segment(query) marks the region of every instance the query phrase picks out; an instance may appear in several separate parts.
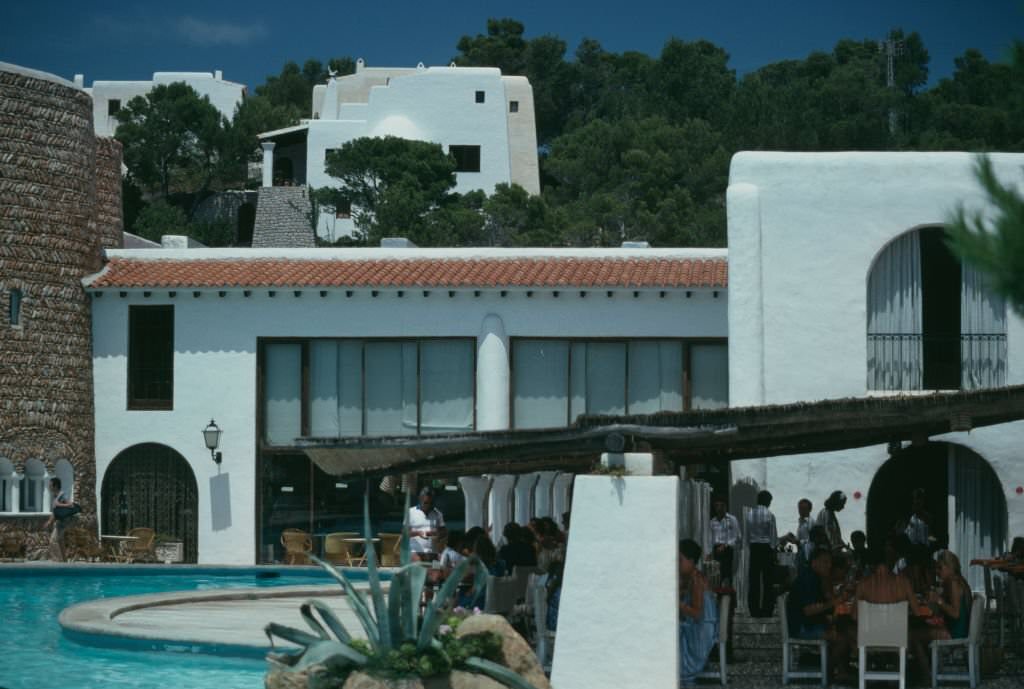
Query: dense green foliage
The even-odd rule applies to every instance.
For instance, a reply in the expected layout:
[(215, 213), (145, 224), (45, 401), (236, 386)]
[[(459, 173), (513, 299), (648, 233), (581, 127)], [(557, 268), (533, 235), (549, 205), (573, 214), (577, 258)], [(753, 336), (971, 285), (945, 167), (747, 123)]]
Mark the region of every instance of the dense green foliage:
[[(541, 161), (542, 196), (534, 198), (506, 187), (486, 199), (437, 193), (432, 180), (424, 190), (402, 182), (390, 185), (412, 193), (402, 203), (388, 202), (365, 220), (361, 241), (372, 241), (382, 233), (408, 236), (422, 245), (616, 245), (626, 239), (646, 239), (655, 245), (725, 245), (724, 199), (730, 158), (738, 150), (830, 151), (835, 150), (1024, 150), (1024, 68), (1020, 59), (993, 62), (969, 48), (955, 62), (953, 75), (928, 88), (929, 54), (919, 34), (897, 30), (879, 38), (893, 42), (891, 84), (884, 45), (876, 40), (841, 40), (830, 51), (770, 64), (737, 78), (725, 50), (709, 42), (669, 39), (658, 55), (606, 51), (596, 40), (584, 39), (571, 53), (565, 41), (553, 35), (527, 37), (523, 23), (508, 18), (488, 20), (485, 33), (459, 38), (454, 62), (463, 66), (497, 66), (506, 74), (527, 75), (533, 87)], [(290, 62), (257, 89), (222, 130), (213, 158), (199, 150), (164, 158), (186, 161), (162, 176), (154, 157), (159, 145), (144, 156), (125, 157), (134, 179), (144, 186), (190, 192), (219, 187), (244, 183), (244, 165), (259, 153), (254, 134), (292, 124), (310, 112), (312, 87), (328, 78), (328, 69), (343, 75), (355, 69), (351, 58), (338, 58), (324, 66), (320, 61)], [(211, 177), (208, 173), (213, 160), (220, 161)], [(1016, 43), (1014, 53), (1024, 53), (1024, 44)]]

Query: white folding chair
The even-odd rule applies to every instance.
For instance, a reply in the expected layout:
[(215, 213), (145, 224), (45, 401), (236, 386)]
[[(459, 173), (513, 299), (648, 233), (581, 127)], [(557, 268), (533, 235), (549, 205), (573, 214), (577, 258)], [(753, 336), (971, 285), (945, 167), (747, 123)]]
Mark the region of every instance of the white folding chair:
[[(906, 601), (892, 604), (874, 604), (859, 600), (857, 609), (859, 678), (859, 689), (864, 689), (866, 681), (881, 680), (898, 680), (900, 689), (906, 689), (906, 660), (908, 641), (908, 621), (909, 609)], [(899, 654), (898, 670), (894, 672), (877, 670), (869, 671), (867, 667), (867, 651), (878, 650), (897, 650)]]
[[(985, 597), (980, 594), (974, 594), (971, 607), (968, 634), (966, 638), (959, 639), (937, 640), (930, 643), (932, 667), (932, 687), (937, 687), (940, 680), (967, 681), (972, 689), (976, 687), (980, 680), (980, 664), (979, 652), (982, 636), (986, 603)], [(943, 658), (942, 649), (966, 648), (967, 654), (967, 673), (960, 673), (942, 672), (940, 665)]]
[[(791, 679), (819, 679), (822, 687), (826, 687), (828, 682), (827, 661), (827, 642), (823, 639), (819, 640), (794, 638), (790, 637), (789, 632), (787, 608), (789, 593), (779, 596), (777, 603), (781, 628), (783, 658), (782, 671), (783, 684), (788, 685)], [(820, 655), (820, 671), (802, 670), (794, 669), (794, 652), (799, 652), (800, 647), (816, 647)]]
[(719, 605), (718, 658), (718, 670), (713, 670), (705, 671), (697, 675), (698, 678), (707, 679), (719, 679), (724, 687), (727, 683), (727, 644), (729, 629), (729, 614), (732, 603), (730, 595), (724, 595), (721, 600)]

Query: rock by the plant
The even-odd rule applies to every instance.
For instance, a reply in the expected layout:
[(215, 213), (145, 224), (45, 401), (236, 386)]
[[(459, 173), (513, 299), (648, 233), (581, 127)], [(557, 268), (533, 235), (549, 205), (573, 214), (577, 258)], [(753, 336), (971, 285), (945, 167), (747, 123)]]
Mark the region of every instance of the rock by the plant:
[(285, 669), (281, 666), (276, 664), (271, 664), (271, 668), (267, 672), (265, 676), (265, 689), (307, 689), (309, 680), (308, 671), (303, 671), (295, 672)]
[(502, 639), (502, 655), (501, 664), (520, 675), (537, 689), (551, 689), (551, 685), (531, 647), (514, 629), (503, 616), (487, 614), (470, 616), (460, 623), (455, 633), (457, 637), (490, 632), (498, 634)]
[(424, 689), (423, 682), (417, 678), (401, 679), (389, 679), (377, 678), (362, 672), (353, 672), (348, 678), (344, 685), (344, 689)]
[(454, 670), (449, 677), (449, 684), (452, 689), (509, 689), (499, 682), (484, 675), (462, 671)]

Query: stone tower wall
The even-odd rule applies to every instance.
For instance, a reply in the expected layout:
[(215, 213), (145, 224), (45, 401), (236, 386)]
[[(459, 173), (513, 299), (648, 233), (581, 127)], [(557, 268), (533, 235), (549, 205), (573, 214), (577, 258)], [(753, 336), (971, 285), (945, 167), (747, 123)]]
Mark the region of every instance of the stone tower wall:
[[(69, 460), (74, 470), (74, 500), (84, 508), (75, 525), (96, 529), (96, 504), (90, 303), (79, 280), (100, 267), (100, 247), (120, 244), (120, 146), (115, 141), (98, 143), (93, 133), (91, 98), (57, 77), (0, 63), (0, 456), (10, 460), (19, 474), (33, 457), (42, 461), (51, 477), (60, 458)], [(27, 536), (29, 557), (46, 541), (45, 514), (29, 516), (0, 516), (0, 533), (16, 532)], [(12, 325), (9, 314), (12, 288), (22, 291), (20, 324)]]

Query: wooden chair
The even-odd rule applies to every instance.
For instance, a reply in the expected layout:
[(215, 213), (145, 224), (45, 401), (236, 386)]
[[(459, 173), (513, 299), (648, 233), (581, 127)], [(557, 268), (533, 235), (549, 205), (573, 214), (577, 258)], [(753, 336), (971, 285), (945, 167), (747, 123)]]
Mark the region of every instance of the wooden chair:
[(155, 533), (153, 529), (148, 527), (137, 527), (129, 530), (126, 535), (134, 537), (136, 540), (126, 542), (123, 551), (128, 562), (141, 561), (155, 561), (155, 552), (154, 548), (155, 540)]
[(329, 562), (348, 566), (356, 566), (365, 565), (366, 560), (365, 553), (360, 555), (355, 552), (356, 543), (351, 541), (359, 536), (353, 532), (335, 532), (326, 535), (324, 541), (324, 559)]
[[(789, 594), (787, 593), (779, 597), (777, 603), (781, 628), (783, 659), (782, 669), (784, 685), (788, 685), (791, 679), (819, 679), (822, 687), (826, 687), (828, 683), (827, 660), (827, 642), (823, 639), (810, 639), (792, 638), (789, 634), (788, 616), (787, 607)], [(801, 646), (809, 646), (817, 648), (820, 655), (820, 671), (801, 671), (794, 669), (794, 651), (798, 651)]]
[(718, 663), (718, 669), (701, 672), (696, 677), (703, 679), (717, 679), (724, 687), (727, 683), (727, 646), (729, 635), (729, 615), (732, 603), (731, 595), (723, 595), (719, 604)]
[(283, 530), (281, 537), (281, 542), (285, 550), (284, 556), (286, 564), (309, 564), (310, 561), (308, 557), (312, 550), (312, 542), (310, 534), (299, 529), (290, 528)]
[[(882, 680), (887, 681), (898, 680), (900, 689), (906, 688), (906, 659), (908, 643), (908, 619), (909, 611), (907, 602), (887, 604), (873, 604), (859, 599), (857, 606), (859, 688), (864, 689), (866, 681)], [(898, 651), (899, 662), (897, 671), (869, 671), (867, 665), (867, 650), (879, 650)]]
[(401, 565), (400, 555), (401, 533), (378, 533), (377, 535), (380, 539), (380, 565), (384, 567), (397, 567)]
[(93, 534), (81, 527), (73, 527), (66, 530), (64, 543), (67, 559), (71, 561), (81, 560), (88, 561), (102, 561), (105, 557), (106, 553)]
[[(968, 637), (960, 639), (937, 640), (930, 643), (932, 666), (932, 687), (937, 687), (939, 680), (967, 681), (972, 689), (975, 689), (980, 681), (980, 660), (979, 653), (986, 609), (986, 601), (984, 596), (980, 594), (974, 594), (970, 612)], [(967, 654), (967, 673), (942, 673), (940, 665), (942, 658), (942, 649), (966, 648)]]

